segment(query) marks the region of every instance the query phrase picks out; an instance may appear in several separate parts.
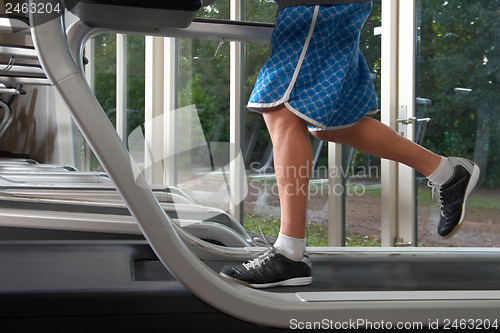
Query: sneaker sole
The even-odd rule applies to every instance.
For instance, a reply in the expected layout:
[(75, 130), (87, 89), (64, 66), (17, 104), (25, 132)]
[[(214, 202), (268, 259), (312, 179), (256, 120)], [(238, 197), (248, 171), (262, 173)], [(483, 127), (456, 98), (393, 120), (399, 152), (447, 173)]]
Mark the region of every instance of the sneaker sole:
[(310, 285), (312, 282), (312, 277), (308, 277), (294, 278), (277, 282), (272, 283), (260, 284), (251, 284), (247, 282), (236, 279), (227, 275), (223, 273), (220, 273), (221, 276), (242, 285), (253, 288), (257, 289), (261, 289), (282, 286), (297, 286)]
[(467, 187), (462, 208), (462, 213), (459, 222), (455, 227), (448, 235), (444, 236), (441, 237), (443, 238), (450, 238), (454, 236), (460, 228), (465, 217), (465, 208), (468, 197), (474, 188), (477, 183), (480, 174), (480, 170), (479, 166), (475, 163), (474, 164), (474, 168), (471, 177), (467, 186)]

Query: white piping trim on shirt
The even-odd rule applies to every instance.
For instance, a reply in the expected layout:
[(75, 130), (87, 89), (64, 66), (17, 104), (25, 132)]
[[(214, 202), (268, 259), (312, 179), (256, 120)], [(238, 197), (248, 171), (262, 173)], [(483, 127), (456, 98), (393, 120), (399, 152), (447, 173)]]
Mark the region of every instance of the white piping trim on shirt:
[(307, 122), (309, 126), (315, 126), (322, 129), (325, 129), (326, 127), (325, 125), (319, 122), (318, 122), (311, 118), (303, 114), (294, 108), (287, 102), (284, 103), (284, 104), (290, 112), (301, 118)]
[(336, 126), (326, 127), (310, 127), (307, 129), (311, 132), (328, 131), (332, 130), (336, 130), (343, 129), (351, 127), (355, 124), (361, 119), (365, 116), (369, 115), (373, 115), (379, 112), (379, 110), (373, 110), (368, 112), (359, 119), (354, 122), (349, 124)]
[(289, 99), (290, 94), (293, 89), (297, 79), (299, 73), (307, 52), (315, 27), (320, 6), (316, 5), (314, 9), (313, 17), (310, 26), (309, 31), (296, 67), (290, 83), (288, 87), (283, 96), (277, 101), (269, 103), (248, 103), (247, 107), (256, 111), (262, 111), (258, 109), (266, 108), (270, 108), (286, 103), (289, 108), (293, 109), (292, 112), (306, 120), (312, 124), (319, 127), (325, 127), (321, 124), (302, 114), (293, 108), (287, 103)]
[(286, 102), (289, 100), (289, 96), (295, 84), (303, 62), (305, 58), (311, 38), (312, 38), (313, 32), (315, 27), (320, 6), (316, 5), (314, 9), (314, 12), (309, 31), (301, 54), (290, 84), (284, 95), (282, 99)]

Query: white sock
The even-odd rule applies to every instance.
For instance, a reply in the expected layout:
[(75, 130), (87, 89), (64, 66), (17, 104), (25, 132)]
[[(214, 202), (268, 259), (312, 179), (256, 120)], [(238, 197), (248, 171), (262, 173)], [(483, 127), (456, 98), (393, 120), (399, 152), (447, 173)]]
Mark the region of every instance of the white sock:
[(447, 158), (443, 157), (439, 165), (435, 171), (428, 177), (427, 177), (433, 184), (438, 185), (442, 185), (452, 177), (454, 173), (454, 169), (450, 163), (449, 162)]
[(291, 260), (298, 261), (302, 259), (304, 254), (306, 242), (305, 243), (305, 238), (300, 239), (291, 237), (283, 234), (279, 233), (278, 237), (274, 245), (276, 247), (280, 247), (283, 251), (285, 256)]

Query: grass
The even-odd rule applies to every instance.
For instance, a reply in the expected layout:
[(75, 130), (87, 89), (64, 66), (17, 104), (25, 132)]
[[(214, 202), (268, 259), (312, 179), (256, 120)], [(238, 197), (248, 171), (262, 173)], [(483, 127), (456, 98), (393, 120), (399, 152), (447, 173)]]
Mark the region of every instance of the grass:
[[(269, 236), (278, 237), (280, 223), (279, 220), (271, 217), (262, 217), (250, 215), (246, 215), (244, 225), (246, 229), (253, 232), (260, 233), (259, 226), (265, 235)], [(306, 238), (307, 246), (316, 247), (323, 247), (328, 246), (328, 231), (326, 226), (309, 224), (306, 229)], [(346, 246), (351, 247), (380, 247), (380, 241), (364, 236), (352, 234), (348, 234), (346, 237)]]
[(483, 195), (476, 195), (472, 192), (471, 196), (468, 199), (467, 204), (470, 210), (471, 208), (476, 209), (481, 209), (488, 210), (486, 209), (495, 210), (500, 210), (500, 201), (497, 196), (496, 198), (487, 197)]

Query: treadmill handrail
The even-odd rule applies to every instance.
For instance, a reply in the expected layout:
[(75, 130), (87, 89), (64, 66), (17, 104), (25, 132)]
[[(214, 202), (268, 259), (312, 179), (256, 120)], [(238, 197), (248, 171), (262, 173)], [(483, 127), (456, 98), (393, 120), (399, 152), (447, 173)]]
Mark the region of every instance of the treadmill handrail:
[(21, 46), (17, 46), (5, 44), (0, 44), (0, 54), (1, 56), (21, 58), (33, 60), (38, 60), (38, 57), (35, 49), (31, 47)]
[(0, 76), (0, 82), (14, 85), (18, 84), (23, 85), (32, 85), (43, 86), (47, 86), (51, 85), (50, 81), (46, 78), (25, 77), (15, 76)]
[[(50, 188), (50, 190), (66, 190), (70, 189), (74, 191), (99, 190), (102, 191), (117, 191), (113, 183), (87, 183), (83, 182), (79, 183), (53, 183), (33, 180), (31, 181), (15, 181), (7, 179), (0, 174), (0, 189), (35, 189), (45, 189)], [(178, 188), (161, 185), (154, 185), (150, 185), (151, 190), (157, 192), (168, 193), (182, 197), (191, 204), (195, 204), (193, 200), (184, 192)]]
[(10, 17), (0, 17), (0, 33), (14, 33), (29, 34), (30, 32), (30, 26), (24, 20)]
[(0, 64), (0, 73), (4, 75), (21, 76), (31, 77), (36, 78), (45, 78), (45, 74), (41, 68), (35, 65), (16, 65)]

